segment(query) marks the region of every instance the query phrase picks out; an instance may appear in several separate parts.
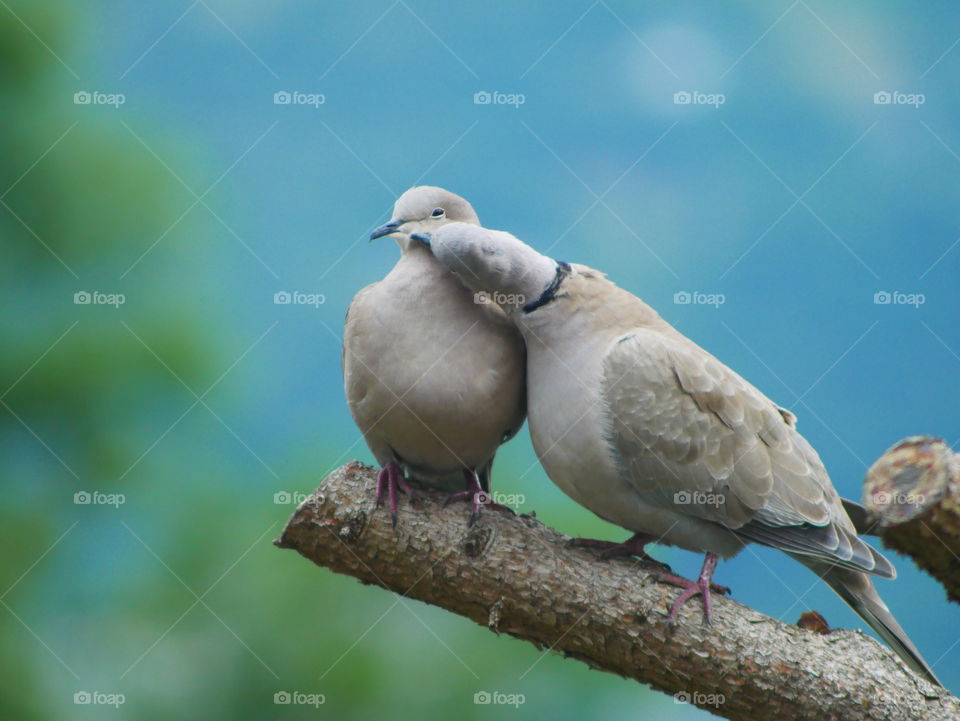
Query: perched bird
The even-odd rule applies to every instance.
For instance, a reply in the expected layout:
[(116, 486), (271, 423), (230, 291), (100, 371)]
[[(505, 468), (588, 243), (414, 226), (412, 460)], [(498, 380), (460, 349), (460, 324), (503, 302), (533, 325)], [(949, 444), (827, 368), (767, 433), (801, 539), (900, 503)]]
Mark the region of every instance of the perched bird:
[(517, 432), (525, 420), (524, 345), (519, 333), (499, 307), (465, 288), (421, 243), (410, 240), (409, 233), (434, 231), (451, 222), (478, 225), (478, 218), (468, 201), (439, 187), (421, 186), (409, 189), (395, 203), (392, 220), (372, 232), (370, 240), (391, 235), (401, 247), (401, 258), (383, 280), (363, 288), (353, 299), (346, 316), (342, 359), (345, 389), (350, 411), (381, 468), (377, 485), (377, 505), (387, 496), (394, 526), (396, 522), (397, 490), (413, 495), (404, 474), (431, 486), (454, 492), (466, 482), (466, 490), (450, 497), (471, 500), (474, 520), (488, 497), (491, 468), (498, 446)]
[(701, 593), (709, 623), (711, 579), (718, 557), (729, 558), (754, 541), (784, 551), (820, 576), (915, 670), (939, 685), (932, 671), (875, 591), (870, 575), (894, 579), (896, 571), (885, 557), (858, 538), (856, 529), (816, 452), (796, 429), (796, 419), (727, 366), (669, 325), (649, 305), (588, 267), (559, 262), (541, 254), (508, 233), (455, 222), (435, 232), (414, 234), (472, 290), (495, 292), (527, 343), (528, 420), (535, 450), (549, 477), (570, 497), (603, 518), (634, 533), (634, 537), (610, 550), (641, 554), (645, 543), (659, 542), (707, 554), (697, 581), (668, 576), (666, 580), (686, 587), (669, 610), (671, 621), (686, 599)]

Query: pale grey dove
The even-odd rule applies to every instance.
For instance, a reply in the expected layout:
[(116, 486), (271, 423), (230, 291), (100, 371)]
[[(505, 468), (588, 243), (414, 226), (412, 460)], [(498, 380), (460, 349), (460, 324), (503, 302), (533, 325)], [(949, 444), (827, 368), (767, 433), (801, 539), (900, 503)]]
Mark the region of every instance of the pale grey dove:
[(541, 254), (509, 234), (457, 222), (429, 235), (415, 235), (472, 290), (491, 292), (519, 328), (527, 344), (528, 417), (534, 447), (549, 477), (569, 496), (599, 516), (636, 534), (617, 550), (640, 553), (645, 543), (656, 541), (707, 554), (697, 582), (669, 577), (687, 587), (670, 609), (671, 620), (687, 598), (701, 593), (709, 622), (711, 577), (718, 557), (729, 558), (753, 541), (784, 551), (822, 577), (912, 668), (938, 684), (936, 677), (875, 591), (870, 575), (893, 579), (896, 572), (887, 559), (860, 539), (818, 455), (796, 429), (794, 415), (776, 405), (743, 378), (673, 328), (649, 306), (587, 266), (563, 264)]
[(422, 186), (409, 189), (396, 201), (392, 220), (374, 231), (370, 239), (391, 235), (401, 247), (401, 258), (383, 280), (363, 288), (350, 303), (345, 323), (343, 358), (344, 383), (350, 411), (381, 468), (377, 488), (377, 505), (387, 496), (395, 525), (398, 489), (413, 495), (403, 475), (451, 492), (466, 485), (466, 490), (450, 497), (472, 500), (474, 520), (483, 502), (487, 503), (492, 462), (499, 445), (517, 432), (525, 419), (524, 348), (522, 338), (497, 305), (476, 298), (421, 243), (409, 240), (409, 233), (434, 231), (451, 222), (479, 223), (469, 202), (439, 187)]

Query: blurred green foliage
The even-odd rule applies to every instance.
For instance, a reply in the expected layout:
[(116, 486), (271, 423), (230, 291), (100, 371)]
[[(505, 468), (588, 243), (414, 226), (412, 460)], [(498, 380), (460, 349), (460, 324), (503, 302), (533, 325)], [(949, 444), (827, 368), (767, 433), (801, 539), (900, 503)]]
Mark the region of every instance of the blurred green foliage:
[[(172, 220), (171, 182), (162, 169), (143, 161), (99, 122), (75, 118), (70, 78), (48, 48), (68, 46), (76, 11), (69, 3), (18, 3), (0, 13), (0, 91), (5, 116), (0, 141), (0, 235), (3, 239), (0, 290), (5, 312), (0, 317), (1, 439), (0, 470), (5, 488), (0, 568), (6, 593), (0, 619), (4, 692), (0, 694), (0, 717), (23, 719), (56, 718), (72, 710), (72, 675), (56, 660), (61, 654), (68, 666), (90, 672), (111, 641), (109, 629), (86, 650), (74, 645), (105, 584), (100, 575), (100, 552), (87, 546), (85, 558), (77, 555), (106, 519), (80, 519), (70, 498), (79, 490), (124, 491), (124, 483), (115, 481), (143, 449), (137, 432), (149, 425), (155, 402), (180, 384), (125, 331), (111, 309), (74, 305), (74, 292), (97, 290), (120, 273), (133, 244), (160, 233)], [(123, 320), (143, 333), (184, 379), (196, 379), (211, 357), (195, 316), (175, 307), (164, 310), (141, 306), (126, 310)], [(34, 571), (30, 565), (76, 521), (78, 526)], [(113, 597), (108, 606), (123, 607)]]

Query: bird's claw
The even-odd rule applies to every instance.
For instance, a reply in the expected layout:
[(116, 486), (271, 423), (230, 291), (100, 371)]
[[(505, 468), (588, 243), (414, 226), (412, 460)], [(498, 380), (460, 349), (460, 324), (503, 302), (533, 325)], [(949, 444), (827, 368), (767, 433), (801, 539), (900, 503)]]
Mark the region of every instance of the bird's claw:
[(380, 470), (377, 477), (375, 507), (379, 508), (382, 504), (385, 495), (388, 500), (392, 526), (395, 530), (397, 524), (398, 496), (397, 492), (398, 488), (413, 500), (414, 496), (414, 490), (405, 479), (401, 470), (395, 462), (391, 461)]
[(659, 576), (661, 581), (680, 587), (684, 589), (671, 605), (668, 615), (667, 623), (671, 624), (675, 621), (680, 609), (685, 602), (698, 594), (702, 596), (705, 620), (709, 625), (712, 620), (712, 607), (711, 590), (721, 594), (726, 594), (730, 592), (729, 588), (715, 584), (711, 580), (712, 574), (716, 566), (717, 558), (714, 554), (708, 552), (700, 573), (696, 581), (692, 581), (670, 573), (664, 573)]
[(669, 573), (670, 567), (647, 554), (645, 550), (645, 545), (655, 540), (655, 538), (638, 533), (621, 543), (589, 538), (571, 538), (564, 545), (569, 548), (585, 548), (597, 551), (600, 558), (605, 559), (616, 557), (636, 557), (648, 563), (654, 564)]
[(490, 500), (490, 496), (481, 490), (476, 492), (472, 490), (464, 490), (466, 491), (457, 492), (450, 494), (445, 500), (444, 507), (455, 501), (469, 501), (471, 504), (471, 513), (469, 518), (468, 525), (472, 525), (479, 519), (482, 508), (490, 508), (496, 510), (505, 510), (513, 512), (509, 507), (494, 502)]
[(485, 507), (497, 510), (507, 510), (513, 514), (513, 510), (503, 505), (494, 502), (489, 494), (481, 486), (477, 473), (471, 469), (464, 469), (464, 475), (466, 482), (466, 487), (464, 491), (452, 493), (445, 499), (444, 508), (452, 502), (465, 500), (471, 502), (471, 514), (468, 521), (468, 525), (472, 526), (479, 518), (481, 510)]

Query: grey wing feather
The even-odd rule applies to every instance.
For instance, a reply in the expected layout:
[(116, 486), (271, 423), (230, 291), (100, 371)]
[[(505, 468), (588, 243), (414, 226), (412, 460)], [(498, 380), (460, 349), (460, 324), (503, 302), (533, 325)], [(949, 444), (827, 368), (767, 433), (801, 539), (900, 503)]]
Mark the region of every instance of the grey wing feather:
[(678, 493), (691, 494), (682, 508), (685, 513), (722, 525), (749, 540), (880, 575), (893, 575), (892, 565), (859, 539), (816, 452), (795, 429), (795, 416), (779, 407), (723, 363), (676, 332), (640, 328), (618, 339), (609, 349), (603, 361), (602, 395), (608, 411), (608, 436), (627, 477), (646, 498), (678, 510), (672, 499)]
[(873, 518), (863, 505), (850, 499), (840, 498), (845, 511), (856, 529), (858, 535), (875, 536), (880, 536), (877, 520)]

